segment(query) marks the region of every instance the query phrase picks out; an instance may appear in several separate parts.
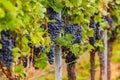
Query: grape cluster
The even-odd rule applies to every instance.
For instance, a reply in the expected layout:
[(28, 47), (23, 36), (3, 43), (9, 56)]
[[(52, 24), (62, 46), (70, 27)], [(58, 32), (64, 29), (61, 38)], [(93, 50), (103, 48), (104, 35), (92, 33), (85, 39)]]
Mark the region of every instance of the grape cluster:
[(65, 26), (65, 34), (74, 34), (73, 39), (73, 43), (79, 43), (82, 38), (81, 31), (81, 27), (78, 25), (70, 25), (68, 26), (69, 25)]
[(47, 54), (48, 60), (50, 64), (53, 64), (54, 62), (54, 47), (52, 46), (51, 45), (50, 50)]
[(48, 8), (48, 12), (47, 13), (50, 20), (54, 19), (55, 20), (57, 21), (53, 22), (49, 22), (48, 25), (48, 31), (51, 35), (51, 40), (54, 41), (55, 41), (55, 39), (59, 36), (61, 28), (62, 28), (63, 21), (59, 18), (59, 13), (55, 12), (52, 8)]
[(97, 23), (95, 23), (93, 18), (90, 19), (90, 25), (89, 23), (90, 28), (93, 28), (94, 30), (94, 36), (93, 37), (89, 37), (89, 41), (91, 45), (94, 45), (96, 40), (99, 40), (102, 36), (102, 31), (100, 30), (100, 26), (99, 22)]
[[(34, 52), (33, 52), (35, 56), (39, 56), (40, 54), (44, 52), (45, 48), (45, 47), (41, 45), (38, 47), (34, 46)], [(31, 49), (33, 45), (32, 44), (32, 43), (28, 43), (28, 45)]]
[(38, 47), (34, 47), (34, 55), (38, 56), (42, 53), (43, 53), (45, 48), (41, 45)]
[(98, 23), (96, 23), (96, 28), (94, 28), (95, 33), (94, 36), (95, 34), (95, 39), (98, 40), (102, 37), (101, 30), (98, 28), (100, 28), (100, 24)]
[(95, 43), (95, 37), (89, 37), (89, 41), (91, 45), (94, 45)]
[(47, 12), (49, 19), (52, 19), (59, 20), (59, 13), (55, 12), (50, 6), (47, 10)]
[(14, 47), (14, 43), (15, 41), (11, 39), (10, 38), (10, 31), (8, 30), (4, 31), (4, 29), (1, 33), (1, 37), (2, 41), (1, 44), (2, 42), (2, 49), (0, 50), (0, 54), (2, 58), (3, 59), (1, 59), (5, 67), (6, 66), (8, 68), (10, 68), (12, 64), (12, 48)]

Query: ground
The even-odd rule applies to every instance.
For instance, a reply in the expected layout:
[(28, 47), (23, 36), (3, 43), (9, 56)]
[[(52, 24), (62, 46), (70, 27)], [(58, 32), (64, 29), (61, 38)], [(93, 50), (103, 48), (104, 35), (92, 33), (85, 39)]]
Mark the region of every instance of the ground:
[[(90, 75), (89, 72), (90, 68), (89, 64), (90, 66), (89, 59), (89, 53), (86, 53), (80, 57), (80, 60), (79, 58), (76, 64), (76, 68), (77, 80), (90, 80)], [(36, 71), (34, 77), (31, 78), (31, 80), (55, 80), (54, 68), (54, 64), (53, 66), (49, 65), (47, 65), (49, 66), (45, 69), (41, 71)], [(111, 65), (111, 72), (112, 70), (111, 76), (112, 80), (120, 80), (119, 76), (120, 78), (120, 63), (118, 62), (112, 62)], [(99, 63), (98, 56), (96, 53), (96, 77), (95, 75), (96, 79), (97, 80), (99, 79)], [(63, 59), (63, 64), (62, 69), (63, 67), (63, 74), (62, 72), (63, 76), (63, 80), (67, 80), (67, 76), (66, 65)]]

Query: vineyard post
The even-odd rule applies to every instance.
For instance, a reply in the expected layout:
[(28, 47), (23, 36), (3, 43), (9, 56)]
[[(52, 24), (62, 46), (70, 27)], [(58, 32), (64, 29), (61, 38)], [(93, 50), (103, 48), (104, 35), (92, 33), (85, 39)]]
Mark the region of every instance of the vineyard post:
[[(55, 47), (55, 70), (56, 80), (62, 80), (62, 50), (60, 45), (58, 46), (57, 44)], [(59, 16), (61, 20), (61, 13), (59, 13)], [(61, 37), (61, 34), (60, 35)]]
[(104, 34), (104, 47), (105, 45), (104, 50), (104, 67), (105, 65), (104, 70), (104, 80), (107, 80), (107, 75), (108, 77), (107, 72), (107, 52), (108, 54), (107, 49), (107, 29), (105, 29)]
[(104, 53), (99, 50), (98, 53), (100, 64), (100, 80), (104, 80)]

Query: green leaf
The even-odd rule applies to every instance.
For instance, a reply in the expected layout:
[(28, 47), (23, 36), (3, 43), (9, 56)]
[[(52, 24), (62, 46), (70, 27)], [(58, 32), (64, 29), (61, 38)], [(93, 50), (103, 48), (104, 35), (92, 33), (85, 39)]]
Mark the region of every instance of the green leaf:
[(94, 30), (92, 28), (88, 30), (87, 33), (88, 36), (91, 37), (94, 35)]
[(64, 46), (69, 47), (73, 40), (73, 34), (66, 34), (65, 36), (61, 37), (57, 37), (56, 42)]
[(73, 44), (70, 48), (71, 51), (76, 55), (79, 53), (80, 49), (79, 50), (79, 45), (77, 44)]
[(39, 44), (40, 42), (40, 38), (36, 36), (32, 36), (31, 39), (32, 39), (32, 43), (35, 44)]
[(95, 44), (95, 46), (99, 46), (100, 52), (103, 52), (104, 48), (104, 45), (102, 40), (98, 40)]
[(104, 19), (100, 16), (95, 16), (94, 19), (95, 23), (100, 22), (100, 24), (103, 20)]
[(77, 24), (84, 21), (84, 14), (80, 13), (82, 14), (76, 16), (75, 18), (74, 16), (74, 20), (73, 23), (76, 24)]
[(0, 3), (3, 4), (4, 7), (8, 10), (12, 12), (16, 12), (16, 8), (14, 6), (10, 1), (6, 0), (0, 0)]
[(20, 75), (24, 75), (25, 71), (25, 68), (21, 65), (23, 64), (16, 66), (15, 65), (14, 70), (15, 74)]
[(101, 26), (100, 29), (103, 30), (107, 27), (108, 23), (106, 20), (105, 22), (101, 22), (100, 25)]
[(104, 46), (105, 45), (101, 44), (99, 45), (100, 51), (101, 52), (103, 52), (104, 48)]
[(63, 45), (63, 46), (67, 46), (67, 41), (65, 41), (64, 37), (57, 37), (56, 40), (57, 43)]
[(13, 48), (12, 50), (12, 54), (14, 58), (13, 59), (14, 61), (18, 61), (19, 56), (20, 58), (20, 52), (19, 54), (20, 49), (16, 47), (17, 48)]
[(47, 0), (49, 1), (49, 5), (57, 12), (60, 12), (62, 10), (63, 6), (59, 0), (56, 0), (55, 2), (51, 0)]
[(91, 45), (89, 44), (88, 44), (87, 43), (88, 49), (88, 51), (92, 51), (90, 50), (95, 48)]
[(72, 3), (68, 0), (65, 0), (65, 3), (66, 7), (73, 7)]
[(46, 60), (42, 59), (41, 59), (39, 61), (38, 59), (35, 63), (35, 66), (39, 68), (40, 69), (44, 69), (47, 65), (47, 64)]
[(51, 41), (50, 37), (46, 37), (45, 36), (43, 45), (48, 46), (49, 46), (49, 45)]
[(23, 39), (22, 40), (23, 44), (28, 44), (29, 41), (28, 40), (25, 36), (21, 38)]
[(74, 14), (81, 15), (82, 13), (83, 12), (79, 9), (74, 9), (73, 12)]
[(0, 10), (0, 18), (4, 18), (5, 17), (5, 13), (3, 9), (1, 7)]
[[(25, 57), (26, 56), (30, 54), (30, 53), (26, 51), (22, 51), (21, 54), (21, 55)], [(32, 53), (31, 52), (31, 54), (32, 54)]]
[(72, 2), (75, 7), (79, 7), (81, 5), (82, 1), (83, 0), (75, 0), (77, 1), (73, 0), (72, 1)]
[(50, 47), (48, 46), (47, 46), (44, 51), (44, 53), (48, 53), (50, 51)]

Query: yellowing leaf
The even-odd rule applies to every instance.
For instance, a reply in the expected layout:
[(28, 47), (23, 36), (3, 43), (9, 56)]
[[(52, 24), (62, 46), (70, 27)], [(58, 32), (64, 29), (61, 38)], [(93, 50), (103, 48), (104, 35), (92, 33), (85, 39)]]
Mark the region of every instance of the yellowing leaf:
[(31, 39), (32, 39), (32, 43), (35, 44), (39, 44), (40, 43), (40, 39), (36, 36), (32, 36)]
[(44, 44), (42, 45), (49, 46), (50, 42), (51, 42), (50, 37), (46, 37), (45, 39), (44, 37)]
[(0, 18), (1, 18), (5, 17), (5, 13), (3, 9), (1, 7), (0, 10)]
[(10, 1), (6, 0), (0, 0), (0, 3), (8, 10), (12, 12), (16, 12), (16, 8), (14, 6)]
[(25, 68), (21, 65), (23, 64), (16, 66), (15, 65), (14, 70), (15, 74), (20, 75), (22, 75), (20, 76), (24, 75), (25, 71)]
[(65, 3), (66, 7), (73, 7), (72, 3), (68, 0), (65, 0)]

